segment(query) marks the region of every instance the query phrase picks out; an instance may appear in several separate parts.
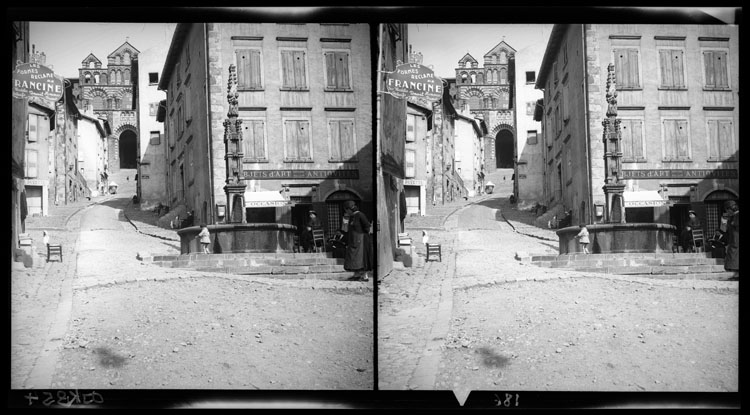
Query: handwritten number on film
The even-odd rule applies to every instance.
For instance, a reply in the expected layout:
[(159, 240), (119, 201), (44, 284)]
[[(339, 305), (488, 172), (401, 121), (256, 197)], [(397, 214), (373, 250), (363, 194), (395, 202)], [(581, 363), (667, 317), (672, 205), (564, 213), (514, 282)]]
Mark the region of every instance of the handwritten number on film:
[[(75, 404), (81, 404), (85, 405), (94, 404), (100, 404), (104, 402), (102, 395), (94, 391), (87, 393), (81, 393), (77, 390), (73, 391), (58, 390), (55, 395), (51, 392), (42, 392), (42, 398), (41, 403), (45, 406), (50, 406), (56, 403), (61, 406), (70, 407)], [(35, 393), (29, 393), (23, 397), (28, 400), (29, 407), (41, 398)]]
[(495, 393), (495, 406), (502, 407), (519, 406), (519, 394), (515, 394), (515, 402), (513, 399), (513, 395), (509, 393), (505, 393), (505, 400), (499, 395)]

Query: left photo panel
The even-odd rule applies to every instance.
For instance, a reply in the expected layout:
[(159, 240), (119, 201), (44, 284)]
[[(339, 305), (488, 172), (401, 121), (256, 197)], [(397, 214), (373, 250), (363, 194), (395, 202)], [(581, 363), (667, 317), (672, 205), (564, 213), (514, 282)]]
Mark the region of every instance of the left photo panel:
[(13, 39), (12, 160), (11, 389), (371, 390), (375, 389), (374, 238), (375, 199), (371, 25), (350, 23), (147, 23), (12, 21)]

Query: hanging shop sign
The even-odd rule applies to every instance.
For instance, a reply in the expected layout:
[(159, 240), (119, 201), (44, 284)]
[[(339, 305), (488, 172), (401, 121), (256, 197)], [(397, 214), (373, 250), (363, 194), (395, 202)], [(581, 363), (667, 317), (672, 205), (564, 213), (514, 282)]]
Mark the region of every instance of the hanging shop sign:
[(430, 68), (416, 63), (399, 64), (394, 71), (387, 73), (386, 84), (387, 92), (398, 98), (420, 98), (432, 102), (440, 100), (443, 93), (443, 87), (442, 80), (436, 76)]
[(18, 63), (13, 74), (13, 86), (12, 95), (16, 98), (30, 98), (34, 97), (53, 102), (58, 101), (62, 96), (64, 88), (63, 79), (55, 74), (50, 68), (36, 63)]

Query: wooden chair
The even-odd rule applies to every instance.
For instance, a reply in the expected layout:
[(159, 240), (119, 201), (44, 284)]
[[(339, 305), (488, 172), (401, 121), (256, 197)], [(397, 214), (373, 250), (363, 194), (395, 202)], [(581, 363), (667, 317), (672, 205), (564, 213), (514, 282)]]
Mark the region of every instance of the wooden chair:
[(300, 238), (298, 235), (294, 235), (293, 238), (293, 252), (296, 253), (300, 253), (301, 250), (300, 245)]
[(672, 240), (673, 240), (672, 252), (675, 253), (679, 253), (680, 251), (680, 242), (679, 235), (676, 233), (674, 233), (673, 236)]
[(325, 239), (324, 230), (317, 228), (312, 229), (313, 239), (313, 243), (315, 252), (325, 252), (326, 248), (325, 243)]
[(437, 256), (439, 262), (442, 262), (441, 248), (441, 244), (434, 244), (428, 243), (426, 244), (427, 252), (426, 261), (429, 261), (431, 257)]
[(705, 244), (704, 237), (702, 229), (692, 229), (693, 248), (695, 252), (705, 252)]
[(54, 255), (58, 255), (60, 259), (60, 262), (64, 262), (63, 261), (62, 247), (61, 244), (48, 244), (47, 247), (47, 262), (49, 262), (51, 257)]

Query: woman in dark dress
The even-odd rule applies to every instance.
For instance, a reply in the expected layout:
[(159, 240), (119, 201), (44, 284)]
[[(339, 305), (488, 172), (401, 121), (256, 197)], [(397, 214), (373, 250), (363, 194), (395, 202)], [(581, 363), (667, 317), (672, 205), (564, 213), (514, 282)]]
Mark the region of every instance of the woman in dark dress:
[(359, 211), (357, 205), (352, 201), (348, 201), (344, 203), (344, 207), (349, 216), (349, 220), (347, 236), (346, 253), (344, 265), (345, 270), (355, 272), (353, 279), (357, 279), (361, 281), (369, 281), (367, 273), (372, 270), (372, 255), (369, 231), (370, 231), (370, 224), (365, 215)]
[(739, 271), (739, 255), (738, 251), (739, 245), (739, 209), (737, 203), (734, 201), (727, 201), (724, 206), (725, 210), (725, 216), (727, 220), (725, 233), (726, 249), (724, 267), (726, 271)]

